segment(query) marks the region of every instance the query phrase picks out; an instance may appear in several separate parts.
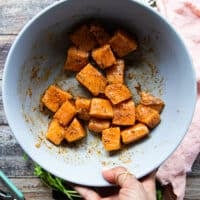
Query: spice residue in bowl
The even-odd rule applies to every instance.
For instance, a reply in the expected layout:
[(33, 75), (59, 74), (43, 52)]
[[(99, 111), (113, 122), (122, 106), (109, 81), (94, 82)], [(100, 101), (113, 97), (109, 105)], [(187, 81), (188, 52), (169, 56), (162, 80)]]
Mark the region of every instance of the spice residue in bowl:
[[(52, 119), (50, 123), (46, 134), (46, 138), (56, 145), (60, 145), (64, 141), (71, 143), (81, 140), (88, 135), (84, 125), (88, 126), (89, 130), (101, 135), (104, 148), (108, 151), (115, 151), (120, 149), (125, 145), (140, 140), (149, 135), (150, 131), (160, 123), (160, 114), (164, 106), (164, 102), (159, 98), (154, 96), (147, 91), (143, 91), (139, 82), (135, 87), (140, 96), (140, 101), (136, 104), (134, 101), (132, 92), (126, 84), (124, 76), (127, 66), (125, 66), (126, 60), (126, 56), (132, 52), (137, 51), (138, 47), (138, 43), (132, 35), (121, 29), (116, 29), (114, 34), (108, 33), (101, 24), (97, 23), (93, 24), (84, 24), (72, 31), (69, 37), (72, 43), (68, 49), (66, 61), (63, 69), (77, 74), (73, 77), (73, 81), (77, 81), (90, 93), (90, 97), (82, 97), (78, 95), (74, 96), (73, 95), (54, 84), (49, 86), (45, 91), (41, 99), (43, 105), (52, 112)], [(145, 61), (150, 68), (151, 76), (157, 73), (155, 65)], [(129, 72), (128, 76), (129, 80), (136, 79), (137, 75)], [(38, 74), (36, 69), (33, 74)], [(87, 152), (91, 153), (90, 148)]]

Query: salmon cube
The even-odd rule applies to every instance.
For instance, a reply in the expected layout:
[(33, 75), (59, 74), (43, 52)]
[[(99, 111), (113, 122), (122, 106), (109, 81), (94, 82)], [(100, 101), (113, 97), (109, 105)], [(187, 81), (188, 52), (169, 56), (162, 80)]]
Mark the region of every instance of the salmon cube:
[(123, 84), (124, 82), (124, 70), (125, 66), (124, 64), (124, 60), (120, 59), (118, 59), (115, 64), (107, 69), (106, 70), (106, 77), (108, 81), (109, 84), (119, 84), (117, 83)]
[(106, 79), (98, 70), (89, 63), (89, 64), (84, 67), (76, 76), (76, 79), (84, 86), (95, 96), (99, 95), (100, 93), (104, 93), (105, 88), (107, 84), (107, 80)]
[(117, 125), (122, 125), (120, 126), (129, 125), (134, 125), (135, 123), (135, 105), (133, 101), (134, 100), (127, 100), (129, 101), (125, 101), (113, 106), (113, 110), (114, 114), (112, 122), (112, 124)]
[(121, 30), (119, 30), (115, 32), (114, 36), (110, 39), (109, 44), (110, 44), (112, 49), (117, 56), (121, 57), (125, 56), (131, 52), (137, 49), (137, 45), (138, 46), (135, 40), (129, 35), (123, 31)]
[(158, 125), (160, 121), (160, 117), (159, 113), (155, 110), (147, 106), (145, 106), (141, 104), (139, 104), (136, 108), (136, 120), (147, 125), (149, 128), (153, 128)]
[(42, 102), (50, 111), (55, 112), (58, 110), (58, 109), (66, 100), (71, 99), (72, 99), (72, 95), (69, 93), (60, 89), (60, 88), (54, 85), (50, 85), (46, 91), (45, 92), (41, 100)]
[(66, 70), (75, 71), (75, 72), (79, 71), (85, 66), (89, 63), (88, 62), (89, 53), (85, 51), (79, 49), (73, 46), (68, 49), (67, 57), (64, 68)]
[(64, 138), (64, 127), (62, 127), (58, 121), (59, 120), (54, 119), (50, 122), (48, 130), (46, 134), (46, 138), (50, 141), (56, 145), (59, 145), (62, 141)]
[(120, 139), (121, 139), (120, 134), (120, 128), (118, 127), (112, 127), (114, 128), (109, 128), (102, 131), (102, 140), (104, 147), (107, 151), (119, 150), (121, 148), (121, 144)]
[(78, 97), (75, 102), (75, 104), (78, 115), (79, 118), (85, 120), (89, 120), (90, 116), (89, 113), (91, 101), (90, 99)]
[(99, 45), (101, 46), (105, 44), (109, 41), (110, 37), (110, 36), (100, 24), (91, 24), (90, 29), (90, 31), (94, 36)]
[(110, 45), (105, 45), (92, 51), (92, 57), (99, 66), (100, 68), (104, 69), (109, 67), (113, 65), (116, 61), (115, 57), (110, 47)]
[(88, 128), (89, 130), (94, 132), (99, 133), (103, 131), (105, 129), (109, 128), (110, 126), (110, 122), (109, 120), (101, 119), (91, 118), (89, 121)]
[(128, 144), (139, 140), (149, 135), (149, 131), (147, 126), (141, 123), (139, 123), (135, 125), (125, 129), (122, 131), (121, 132), (122, 141), (124, 144)]
[(151, 108), (157, 110), (160, 114), (163, 109), (165, 104), (164, 101), (163, 101), (159, 98), (154, 96), (147, 92), (141, 92), (140, 94), (141, 98), (140, 103), (146, 106), (151, 107)]
[(69, 126), (65, 131), (65, 139), (69, 142), (74, 142), (79, 140), (85, 137), (86, 136), (86, 132), (85, 130), (81, 124), (78, 120), (79, 119), (74, 118), (70, 125)]
[(106, 86), (105, 90), (105, 94), (110, 101), (114, 104), (117, 104), (121, 102), (131, 98), (132, 96), (131, 91), (123, 84), (111, 84), (107, 86)]
[(72, 41), (74, 45), (80, 49), (85, 51), (89, 51), (93, 49), (97, 44), (97, 43), (93, 35), (90, 31), (90, 27), (87, 25), (82, 25), (82, 26), (78, 28), (72, 33), (71, 33), (69, 37), (71, 41)]
[(68, 125), (68, 124), (76, 114), (76, 109), (74, 105), (68, 101), (66, 101), (66, 102), (62, 104), (62, 105), (57, 111), (54, 116), (55, 120), (56, 118), (60, 124), (65, 126)]
[(90, 111), (89, 113), (91, 117), (103, 119), (109, 119), (113, 117), (113, 109), (111, 104), (109, 100), (101, 98), (92, 98), (91, 102)]

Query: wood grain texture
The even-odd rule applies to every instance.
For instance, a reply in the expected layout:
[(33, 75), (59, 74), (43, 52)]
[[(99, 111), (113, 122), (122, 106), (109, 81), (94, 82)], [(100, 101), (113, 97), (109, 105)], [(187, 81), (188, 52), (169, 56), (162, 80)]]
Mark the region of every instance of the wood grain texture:
[(0, 128), (1, 129), (0, 134), (0, 154), (2, 157), (17, 156), (21, 156), (23, 152), (19, 145), (15, 139), (12, 132), (11, 131), (9, 127), (5, 125), (1, 125)]
[[(13, 183), (24, 193), (26, 199), (31, 200), (52, 200), (52, 192), (50, 188), (49, 188), (41, 182), (38, 178), (29, 176), (31, 177), (12, 177), (10, 178)], [(9, 191), (8, 190), (0, 181), (0, 188), (5, 191)]]
[(17, 0), (19, 1), (13, 0), (0, 0), (0, 35), (4, 34), (18, 34), (18, 33), (27, 22), (44, 8), (53, 3), (57, 1), (55, 0), (41, 0), (43, 1), (37, 0)]
[[(26, 199), (49, 200), (53, 199), (50, 189), (41, 183), (39, 179), (33, 176), (33, 163), (30, 159), (26, 160), (23, 157), (24, 153), (14, 137), (12, 132), (8, 125), (3, 108), (2, 97), (2, 92), (1, 88), (2, 84), (2, 78), (3, 70), (7, 54), (15, 38), (18, 33), (28, 20), (29, 20), (36, 14), (45, 7), (57, 1), (55, 0), (18, 0), (20, 1), (12, 0), (0, 0), (0, 167), (25, 194)], [(199, 155), (193, 166), (192, 172), (188, 174), (185, 200), (200, 200), (200, 157)], [(1, 182), (0, 183), (0, 188), (4, 188)]]
[(31, 161), (25, 162), (23, 156), (7, 156), (5, 157), (0, 157), (0, 162), (1, 168), (5, 173), (6, 175), (10, 177), (11, 176), (17, 177), (24, 176), (33, 176), (33, 166), (32, 161), (30, 162)]
[(14, 35), (0, 35), (0, 80), (2, 79), (3, 71), (4, 66), (7, 55), (12, 43), (13, 43), (14, 40), (16, 36)]
[(7, 121), (4, 110), (3, 106), (2, 93), (2, 81), (0, 78), (0, 126), (9, 124), (7, 122)]
[(28, 176), (33, 175), (33, 163), (31, 159), (25, 160), (24, 157), (24, 152), (19, 145), (14, 136), (9, 126), (7, 125), (1, 125), (0, 128), (0, 165), (1, 169), (5, 172), (6, 175), (11, 176)]
[(187, 177), (186, 191), (184, 200), (200, 200), (200, 176), (198, 175), (194, 175), (196, 176), (191, 176)]
[(200, 176), (200, 154), (199, 154), (193, 165), (192, 170), (190, 173), (191, 176)]

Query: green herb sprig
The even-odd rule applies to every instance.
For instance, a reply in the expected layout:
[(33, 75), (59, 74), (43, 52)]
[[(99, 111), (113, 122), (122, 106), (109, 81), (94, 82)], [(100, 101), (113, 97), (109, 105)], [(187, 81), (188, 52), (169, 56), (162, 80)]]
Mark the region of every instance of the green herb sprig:
[(164, 189), (162, 185), (157, 181), (156, 182), (156, 199), (159, 200), (163, 200), (163, 194), (164, 190), (163, 192)]
[(45, 170), (40, 166), (37, 164), (35, 164), (34, 169), (34, 174), (40, 178), (45, 184), (53, 189), (61, 192), (67, 196), (69, 200), (75, 200), (75, 198), (81, 198), (81, 196), (74, 190), (66, 188), (65, 183), (64, 185), (64, 180), (63, 180), (60, 178), (56, 177)]

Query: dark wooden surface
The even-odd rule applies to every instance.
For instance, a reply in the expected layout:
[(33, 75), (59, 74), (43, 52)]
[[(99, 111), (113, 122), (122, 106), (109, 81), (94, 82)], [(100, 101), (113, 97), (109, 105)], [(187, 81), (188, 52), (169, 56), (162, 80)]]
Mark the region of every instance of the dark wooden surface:
[[(4, 113), (3, 108), (1, 94), (1, 88), (0, 90), (0, 167), (11, 179), (24, 193), (27, 199), (34, 200), (32, 199), (43, 200), (49, 200), (53, 199), (51, 190), (48, 187), (44, 186), (38, 178), (34, 177), (33, 170), (33, 162), (30, 160), (25, 160), (23, 157), (24, 153), (15, 139), (12, 132), (9, 127)], [(18, 0), (20, 1), (12, 0), (0, 0), (0, 87), (2, 84), (2, 76), (5, 60), (10, 47), (16, 36), (21, 29), (26, 23), (29, 20), (36, 14), (45, 7), (57, 1), (54, 0)], [(185, 200), (200, 200), (200, 155), (193, 165), (192, 172), (188, 174), (187, 179), (187, 184), (186, 191)], [(0, 189), (5, 189), (1, 182), (0, 183)]]

